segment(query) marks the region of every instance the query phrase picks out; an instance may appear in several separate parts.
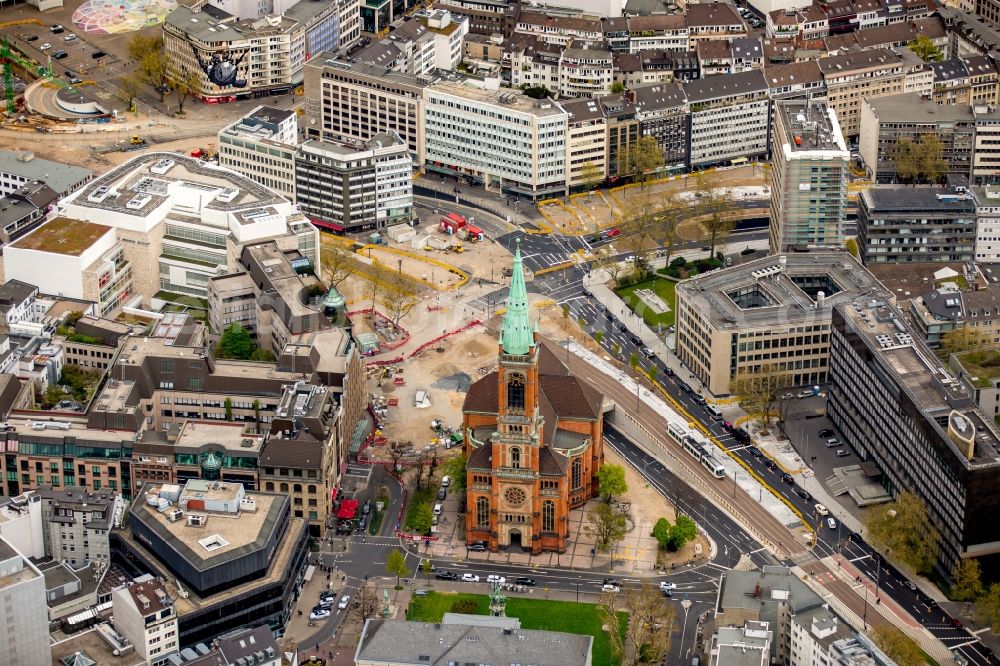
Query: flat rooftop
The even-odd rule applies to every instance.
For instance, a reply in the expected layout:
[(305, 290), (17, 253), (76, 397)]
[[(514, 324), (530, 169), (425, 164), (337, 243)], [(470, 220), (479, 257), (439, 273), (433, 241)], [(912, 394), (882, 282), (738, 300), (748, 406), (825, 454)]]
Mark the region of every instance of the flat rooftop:
[(108, 412), (134, 412), (136, 406), (129, 401), (136, 383), (130, 380), (117, 380), (110, 378), (104, 384), (101, 391), (97, 396), (95, 407), (97, 411)]
[(945, 214), (974, 214), (976, 210), (976, 201), (971, 195), (950, 193), (936, 186), (913, 187), (899, 186), (887, 186), (885, 187), (874, 187), (861, 192), (860, 198), (867, 209), (884, 213), (918, 213), (929, 211)]
[[(176, 521), (169, 520), (167, 515), (146, 504), (145, 497), (141, 495), (134, 500), (130, 510), (132, 514), (156, 532), (187, 560), (202, 571), (221, 564), (232, 556), (241, 555), (245, 547), (266, 536), (272, 530), (287, 498), (265, 493), (246, 492), (244, 497), (253, 499), (257, 508), (256, 512), (245, 511), (229, 514), (198, 509), (187, 511), (185, 516)], [(231, 486), (240, 485), (227, 482), (222, 484), (226, 489), (212, 491), (210, 487), (202, 492), (209, 499), (223, 501), (233, 496)], [(191, 514), (208, 515), (207, 521), (202, 526), (188, 526), (186, 517)], [(221, 537), (210, 548), (199, 543), (208, 537)], [(186, 495), (183, 490), (181, 497), (187, 497), (193, 493), (193, 489), (188, 487)]]
[(775, 112), (780, 116), (785, 133), (781, 140), (787, 157), (801, 156), (806, 157), (814, 153), (828, 154), (833, 152), (840, 153), (842, 158), (849, 159), (849, 153), (834, 112), (824, 102), (808, 100), (787, 100), (776, 103)]
[(186, 420), (182, 425), (174, 445), (175, 447), (196, 450), (209, 445), (217, 445), (241, 455), (259, 454), (263, 443), (264, 436), (246, 432), (246, 423), (221, 423), (206, 421)]
[[(785, 325), (801, 322), (829, 321), (833, 305), (875, 298), (892, 298), (891, 294), (852, 256), (844, 251), (811, 251), (762, 258), (681, 282), (677, 287), (678, 294), (688, 299), (692, 306), (707, 314), (716, 329), (735, 332), (762, 327), (769, 328), (780, 322)], [(819, 292), (823, 292), (822, 305), (819, 301)]]
[(55, 217), (27, 235), (9, 244), (19, 249), (34, 250), (70, 256), (79, 256), (112, 228), (104, 225), (62, 217)]
[(500, 106), (515, 111), (541, 117), (560, 115), (565, 113), (560, 103), (551, 99), (541, 100), (536, 100), (518, 91), (510, 89), (502, 89), (498, 91), (485, 90), (472, 85), (455, 82), (436, 83), (430, 87), (430, 91), (456, 96), (467, 100)]
[(0, 173), (6, 173), (15, 174), (26, 178), (30, 181), (40, 181), (45, 183), (60, 195), (67, 193), (73, 186), (89, 177), (93, 172), (88, 169), (67, 164), (38, 158), (30, 151), (16, 151), (0, 150)]
[(946, 422), (953, 411), (957, 412), (971, 424), (975, 431), (974, 455), (970, 462), (953, 444), (954, 455), (966, 466), (1000, 465), (1000, 430), (991, 419), (984, 419), (964, 385), (952, 376), (919, 335), (913, 333), (904, 315), (893, 307), (888, 307), (874, 302), (866, 304), (857, 302), (840, 306), (838, 310), (857, 335), (866, 341), (873, 354), (874, 359), (909, 395), (917, 407), (942, 430), (942, 439), (950, 442), (946, 428), (939, 425)]
[(89, 440), (113, 446), (134, 442), (135, 432), (120, 430), (103, 430), (88, 428), (84, 415), (72, 415), (60, 414), (56, 417), (47, 412), (27, 410), (10, 413), (7, 420), (8, 426), (20, 434), (22, 439), (27, 438), (31, 440), (54, 440), (62, 442), (69, 438), (80, 440)]
[(975, 122), (975, 115), (969, 105), (938, 104), (931, 99), (927, 99), (918, 93), (904, 93), (906, 94), (872, 98), (867, 98), (866, 103), (870, 106), (880, 122), (899, 123), (912, 123), (920, 125), (934, 125), (941, 122)]
[(164, 152), (149, 152), (136, 157), (90, 181), (86, 186), (75, 192), (67, 202), (77, 206), (113, 211), (121, 214), (145, 216), (174, 196), (185, 196), (189, 207), (192, 201), (200, 202), (199, 207), (229, 212), (262, 207), (287, 202), (284, 198), (251, 180), (233, 172), (178, 153)]

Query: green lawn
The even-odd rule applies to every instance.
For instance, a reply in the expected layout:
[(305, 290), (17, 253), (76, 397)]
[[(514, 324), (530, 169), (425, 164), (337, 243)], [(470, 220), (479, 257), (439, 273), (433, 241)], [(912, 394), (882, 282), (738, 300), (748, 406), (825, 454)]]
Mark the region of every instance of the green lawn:
[[(657, 324), (667, 327), (674, 324), (675, 316), (675, 290), (676, 282), (662, 278), (656, 278), (615, 290), (618, 294), (631, 309), (642, 316), (646, 323), (655, 328)], [(654, 313), (634, 292), (643, 289), (651, 289), (669, 306), (669, 311), (662, 314)]]
[[(594, 636), (593, 663), (618, 665), (621, 661), (613, 658), (610, 640), (602, 628), (601, 610), (597, 605), (563, 601), (518, 597), (508, 597), (506, 608), (506, 616), (519, 618), (523, 629), (539, 629)], [(466, 599), (477, 603), (477, 614), (487, 615), (489, 598), (485, 595), (463, 593), (449, 594), (430, 592), (427, 596), (412, 598), (407, 619), (438, 623), (456, 601)], [(619, 630), (624, 634), (627, 622), (627, 613), (619, 612)]]

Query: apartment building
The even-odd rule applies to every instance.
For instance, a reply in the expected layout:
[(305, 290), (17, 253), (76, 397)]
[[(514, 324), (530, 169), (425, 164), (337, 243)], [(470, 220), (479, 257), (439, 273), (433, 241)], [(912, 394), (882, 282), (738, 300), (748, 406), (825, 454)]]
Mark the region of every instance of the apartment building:
[(604, 111), (607, 122), (607, 154), (608, 176), (610, 180), (629, 175), (627, 164), (627, 153), (638, 140), (640, 135), (640, 125), (636, 115), (635, 107), (628, 95), (613, 95), (600, 99), (601, 106)]
[(887, 49), (878, 49), (870, 51), (852, 52), (820, 59), (819, 65), (823, 73), (827, 94), (827, 103), (835, 112), (845, 138), (859, 135), (862, 100), (904, 93), (905, 72), (902, 57)]
[(626, 46), (623, 50), (629, 53), (636, 53), (648, 51), (689, 52), (689, 30), (685, 16), (681, 14), (658, 14), (646, 16), (629, 16), (622, 19), (615, 19), (625, 21), (627, 41)]
[(626, 93), (635, 108), (635, 116), (639, 123), (641, 136), (653, 136), (663, 155), (664, 165), (667, 170), (683, 170), (689, 161), (688, 143), (690, 116), (685, 89), (678, 82), (638, 86), (631, 89)]
[(986, 56), (977, 55), (962, 58), (968, 72), (971, 88), (971, 105), (978, 106), (997, 105), (1000, 95), (1000, 78), (996, 65), (992, 59)]
[(963, 105), (971, 104), (972, 92), (972, 86), (969, 72), (963, 60), (956, 58), (927, 64), (934, 73), (933, 86), (933, 99), (936, 104)]
[(1000, 107), (989, 105), (984, 106), (978, 105), (973, 108), (976, 127), (973, 153), (972, 180), (976, 185), (996, 184), (1000, 183)]
[(688, 48), (694, 49), (698, 42), (718, 40), (725, 41), (745, 37), (749, 34), (746, 24), (733, 5), (722, 3), (699, 4), (691, 4), (686, 7), (686, 16), (689, 39)]
[(18, 190), (0, 197), (0, 241), (6, 245), (29, 232), (41, 224), (49, 211), (57, 202), (59, 195), (46, 184), (37, 181), (20, 186)]
[(410, 222), (414, 218), (412, 185), (413, 163), (408, 146), (398, 134), (390, 131), (377, 134), (365, 142), (355, 141), (334, 142), (311, 139), (302, 145), (295, 157), (295, 182), (299, 209), (318, 226), (339, 232), (381, 229), (392, 225)]
[(96, 302), (100, 316), (110, 316), (120, 312), (121, 307), (136, 293), (133, 264), (126, 255), (126, 248), (116, 229), (108, 226), (62, 216), (58, 216), (7, 246), (4, 253), (4, 267), (7, 278), (36, 286), (41, 292)]
[(508, 15), (513, 11), (505, 0), (442, 0), (434, 4), (442, 8), (447, 9), (455, 14), (468, 18), (470, 33), (478, 35), (489, 36), (496, 34), (506, 34), (505, 27)]
[(534, 199), (566, 193), (566, 136), (568, 116), (559, 103), (551, 100), (534, 100), (518, 92), (482, 90), (466, 83), (439, 83), (426, 88), (425, 115), (425, 169), (467, 178), (493, 191), (506, 191)]
[(772, 141), (770, 249), (773, 254), (814, 246), (840, 248), (843, 244), (843, 226), (845, 215), (850, 156), (835, 113), (822, 101), (800, 100), (775, 101)]
[(295, 152), (299, 137), (295, 111), (283, 110), (268, 106), (258, 106), (244, 117), (225, 127), (218, 134), (219, 149), (218, 156), (219, 164), (240, 174), (294, 202), (296, 197), (294, 176)]
[(940, 350), (944, 334), (958, 329), (967, 328), (1000, 346), (1000, 288), (994, 283), (972, 291), (962, 291), (952, 283), (944, 282), (941, 286), (931, 290), (910, 301), (908, 312), (911, 324), (931, 349)]
[[(752, 159), (766, 157), (769, 149), (770, 103), (767, 83), (761, 70), (753, 70), (727, 76), (705, 78), (685, 84), (684, 90), (690, 110), (690, 129), (689, 168), (695, 168), (723, 164), (738, 158)], [(698, 5), (713, 7), (728, 7), (728, 5)]]
[(873, 462), (882, 476), (882, 483), (893, 496), (904, 490), (916, 494), (924, 503), (931, 523), (941, 534), (937, 559), (941, 569), (951, 572), (961, 558), (978, 557), (985, 571), (996, 571), (1000, 526), (991, 518), (1000, 508), (995, 489), (1000, 480), (1000, 433), (993, 419), (982, 414), (964, 385), (952, 376), (910, 326), (902, 313), (888, 303), (872, 302), (835, 307), (832, 320), (830, 380), (826, 413), (864, 461)]
[(769, 95), (772, 100), (802, 98), (807, 99), (824, 96), (825, 90), (823, 75), (816, 61), (808, 61), (770, 65), (764, 68), (765, 78), (769, 87)]
[[(593, 188), (607, 177), (606, 144), (607, 122), (599, 101), (591, 99), (567, 100), (561, 104), (567, 115), (567, 137), (566, 141), (567, 163), (566, 169), (567, 187), (570, 192)], [(595, 184), (595, 176), (598, 180)]]
[(115, 628), (133, 644), (139, 657), (145, 660), (145, 664), (167, 664), (167, 656), (179, 652), (180, 648), (177, 617), (174, 606), (174, 602), (162, 580), (151, 579), (118, 588), (112, 592), (112, 606)]
[(975, 187), (972, 191), (976, 201), (976, 226), (975, 259), (976, 263), (1000, 263), (1000, 187), (988, 185), (983, 187)]
[(111, 564), (110, 531), (115, 524), (116, 513), (120, 516), (125, 507), (121, 496), (113, 492), (101, 492), (78, 486), (55, 488), (47, 484), (42, 484), (35, 493), (40, 499), (45, 552), (55, 559), (67, 563), (76, 570), (90, 562), (96, 562), (107, 568)]
[(338, 0), (328, 3), (317, 3), (310, 0), (300, 0), (284, 11), (283, 16), (304, 25), (305, 39), (306, 59), (324, 52), (348, 49), (359, 41), (361, 34), (361, 4), (359, 0)]
[(602, 49), (594, 49), (586, 48), (567, 48), (562, 52), (559, 63), (558, 92), (560, 97), (576, 98), (580, 97), (591, 98), (610, 94), (614, 75), (612, 56), (610, 51)]
[(305, 25), (299, 21), (276, 15), (241, 20), (214, 6), (197, 4), (193, 7), (180, 6), (168, 15), (163, 25), (163, 36), (169, 76), (179, 77), (196, 74), (197, 84), (192, 94), (208, 104), (289, 92), (302, 82), (306, 50)]
[(677, 287), (676, 318), (676, 354), (713, 395), (728, 395), (733, 377), (742, 373), (776, 372), (786, 376), (785, 386), (826, 384), (829, 368), (829, 336), (831, 311), (836, 304), (860, 302), (876, 294), (892, 297), (850, 254), (843, 251), (815, 251), (762, 258), (680, 283)]
[(31, 319), (33, 315), (35, 299), (38, 293), (38, 287), (14, 279), (10, 279), (0, 287), (0, 314), (5, 330), (9, 330), (10, 326)]
[(604, 41), (600, 18), (596, 15), (589, 15), (572, 12), (521, 10), (514, 22), (513, 33), (534, 36), (541, 42), (566, 48), (572, 45), (581, 45), (585, 43), (596, 45)]
[(621, 83), (626, 89), (653, 83), (671, 83), (675, 81), (688, 81), (699, 78), (701, 74), (700, 62), (697, 52), (659, 51), (642, 51), (635, 53), (618, 53), (614, 55), (614, 70), (615, 82)]
[(858, 241), (861, 259), (867, 266), (878, 263), (935, 262), (968, 262), (973, 260), (976, 236), (976, 203), (971, 194), (932, 187), (878, 186), (860, 193), (858, 201)]
[(46, 600), (46, 582), (41, 572), (31, 561), (4, 538), (0, 538), (0, 596), (6, 601), (2, 615), (4, 622), (0, 623), (0, 639), (5, 647), (0, 657), (0, 664), (7, 666), (20, 666), (24, 664), (47, 664), (51, 662), (51, 640), (49, 634), (49, 615)]
[(422, 164), (424, 152), (423, 124), (425, 83), (413, 76), (393, 72), (385, 67), (334, 59), (314, 58), (307, 63), (305, 69), (305, 112), (302, 123), (307, 137), (329, 141), (352, 139), (366, 141), (382, 132), (395, 132), (405, 141), (416, 164)]
[(859, 128), (859, 151), (868, 179), (878, 183), (899, 182), (894, 158), (900, 141), (918, 143), (924, 134), (935, 136), (942, 144), (942, 157), (947, 165), (947, 174), (960, 175), (969, 178), (972, 173), (976, 125), (976, 117), (970, 105), (941, 105), (922, 95), (911, 93), (863, 100)]
[(38, 158), (29, 150), (18, 151), (0, 150), (0, 195), (8, 196), (21, 190), (24, 186), (42, 182), (59, 196), (65, 196), (89, 181), (93, 174), (90, 169)]
[[(26, 243), (36, 236), (34, 255), (42, 261), (80, 263), (80, 259), (98, 255), (99, 249), (102, 260), (94, 265), (100, 292), (97, 296), (83, 295), (100, 303), (100, 316), (112, 315), (125, 302), (147, 304), (159, 290), (205, 298), (209, 280), (220, 273), (237, 270), (237, 260), (243, 245), (274, 239), (285, 251), (296, 251), (308, 259), (313, 270), (320, 272), (319, 233), (289, 200), (246, 177), (177, 153), (151, 153), (136, 157), (98, 177), (59, 204), (60, 223), (50, 231), (53, 221), (21, 240)], [(57, 258), (72, 248), (78, 258), (71, 261)], [(44, 292), (61, 293), (38, 282), (42, 275), (34, 281)], [(92, 229), (92, 233), (84, 235), (78, 229)], [(130, 275), (132, 283), (126, 293), (126, 281)], [(113, 233), (101, 230), (110, 227)]]

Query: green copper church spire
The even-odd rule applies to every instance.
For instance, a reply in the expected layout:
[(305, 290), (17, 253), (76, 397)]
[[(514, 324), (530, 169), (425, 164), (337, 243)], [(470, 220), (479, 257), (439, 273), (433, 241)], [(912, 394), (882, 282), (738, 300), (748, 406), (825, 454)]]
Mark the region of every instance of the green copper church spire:
[(526, 355), (534, 342), (532, 325), (530, 321), (527, 295), (518, 238), (513, 264), (512, 278), (507, 303), (507, 310), (504, 316), (501, 335), (501, 343), (504, 353), (515, 355)]

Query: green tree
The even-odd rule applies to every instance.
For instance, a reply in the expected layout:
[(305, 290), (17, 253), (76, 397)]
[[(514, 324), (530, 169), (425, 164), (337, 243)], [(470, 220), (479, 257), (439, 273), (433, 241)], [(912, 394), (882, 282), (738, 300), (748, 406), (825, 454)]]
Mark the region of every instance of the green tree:
[(654, 136), (643, 136), (621, 153), (623, 163), (618, 172), (633, 176), (634, 181), (640, 183), (643, 192), (647, 183), (651, 178), (655, 177), (657, 172), (665, 164), (662, 151)]
[(133, 71), (118, 78), (116, 81), (117, 86), (122, 94), (122, 99), (130, 110), (134, 109), (135, 101), (141, 90), (144, 82), (139, 72)]
[(605, 336), (603, 331), (598, 330), (594, 332), (594, 339), (596, 343), (600, 346), (603, 341)]
[(853, 257), (858, 258), (859, 256), (859, 248), (857, 239), (853, 237), (846, 239), (845, 244), (845, 248)]
[(936, 46), (931, 38), (924, 34), (920, 34), (911, 42), (906, 46), (926, 63), (943, 61), (944, 55), (940, 49)]
[(918, 180), (920, 173), (920, 166), (915, 144), (909, 139), (904, 138), (897, 140), (892, 152), (892, 159), (897, 178), (902, 182), (910, 183), (914, 183)]
[(613, 356), (618, 357), (621, 351), (620, 343), (616, 342), (612, 342), (612, 352)]
[(639, 360), (639, 356), (637, 352), (633, 352), (630, 354), (629, 361), (630, 366), (634, 371), (638, 372)]
[(261, 348), (255, 348), (251, 355), (249, 360), (264, 362), (274, 362), (275, 358), (273, 354), (270, 350)]
[(651, 382), (655, 382), (657, 378), (658, 372), (658, 368), (654, 365), (650, 365), (646, 370), (646, 374), (650, 381)]
[(660, 548), (666, 550), (670, 542), (671, 532), (671, 525), (668, 519), (661, 517), (655, 523), (651, 534), (657, 541)]
[(433, 519), (432, 509), (429, 503), (425, 501), (418, 504), (407, 516), (406, 527), (415, 533), (423, 535), (429, 534)]
[(889, 657), (898, 664), (905, 664), (912, 665), (926, 663), (923, 653), (918, 644), (898, 628), (888, 624), (873, 628), (870, 633), (873, 642)]
[(604, 174), (603, 169), (594, 162), (590, 161), (582, 165), (580, 172), (580, 179), (582, 184), (588, 192), (592, 191), (601, 185), (604, 180)]
[(454, 492), (458, 492), (466, 488), (466, 473), (467, 457), (464, 455), (459, 455), (446, 460), (443, 465), (443, 474), (448, 476), (450, 480), (450, 487)]
[(520, 88), (526, 96), (535, 99), (543, 99), (552, 97), (553, 93), (545, 86), (529, 86), (526, 84), (522, 84)]
[(974, 558), (960, 559), (953, 573), (953, 584), (951, 588), (952, 596), (956, 601), (973, 602), (983, 594), (984, 588), (981, 577), (981, 569), (979, 561)]
[(625, 89), (624, 83), (620, 81), (616, 81), (611, 84), (610, 93), (613, 95), (620, 95), (624, 93)]
[(563, 316), (564, 319), (568, 319), (570, 312), (570, 306), (568, 303), (564, 303), (561, 307), (562, 312)]
[(246, 329), (237, 323), (233, 323), (230, 327), (226, 329), (221, 338), (218, 345), (218, 353), (221, 358), (228, 359), (249, 360), (254, 350), (254, 344), (249, 335)]
[(400, 578), (404, 578), (410, 575), (411, 571), (406, 564), (406, 557), (402, 550), (395, 548), (388, 555), (386, 566), (388, 573), (396, 577), (396, 588), (400, 589)]
[(584, 533), (595, 539), (597, 549), (603, 551), (609, 550), (623, 538), (628, 530), (628, 517), (614, 506), (604, 503), (599, 503), (586, 514), (587, 524), (583, 526)]
[(197, 73), (183, 70), (176, 76), (168, 76), (168, 82), (171, 88), (178, 106), (177, 111), (179, 115), (184, 113), (184, 106), (191, 94), (200, 91), (201, 80)]
[(604, 464), (600, 469), (598, 473), (599, 489), (600, 494), (604, 496), (609, 503), (616, 496), (622, 496), (627, 492), (628, 488), (626, 480), (624, 467), (613, 464)]
[(134, 63), (138, 66), (137, 73), (143, 82), (155, 88), (159, 94), (161, 103), (165, 94), (163, 86), (168, 74), (168, 61), (165, 54), (162, 36), (157, 34), (144, 35), (136, 32), (128, 41), (127, 50), (130, 62)]
[(977, 601), (975, 605), (975, 615), (978, 621), (989, 626), (994, 634), (1000, 632), (1000, 583), (993, 583)]
[(865, 515), (865, 523), (870, 543), (878, 550), (891, 556), (907, 568), (920, 574), (927, 574), (931, 572), (937, 558), (940, 533), (931, 523), (924, 502), (916, 495), (907, 491), (902, 491), (895, 501), (870, 508)]
[(225, 397), (224, 403), (225, 417), (227, 421), (233, 421), (233, 403), (230, 397)]
[(932, 184), (939, 183), (948, 171), (948, 165), (943, 155), (943, 144), (935, 133), (926, 132), (921, 135), (916, 147), (920, 176), (923, 182)]
[(667, 545), (667, 550), (674, 552), (680, 549), (686, 543), (696, 538), (697, 534), (697, 529), (696, 525), (692, 519), (686, 515), (682, 514), (677, 516), (677, 520), (674, 526), (671, 527)]

